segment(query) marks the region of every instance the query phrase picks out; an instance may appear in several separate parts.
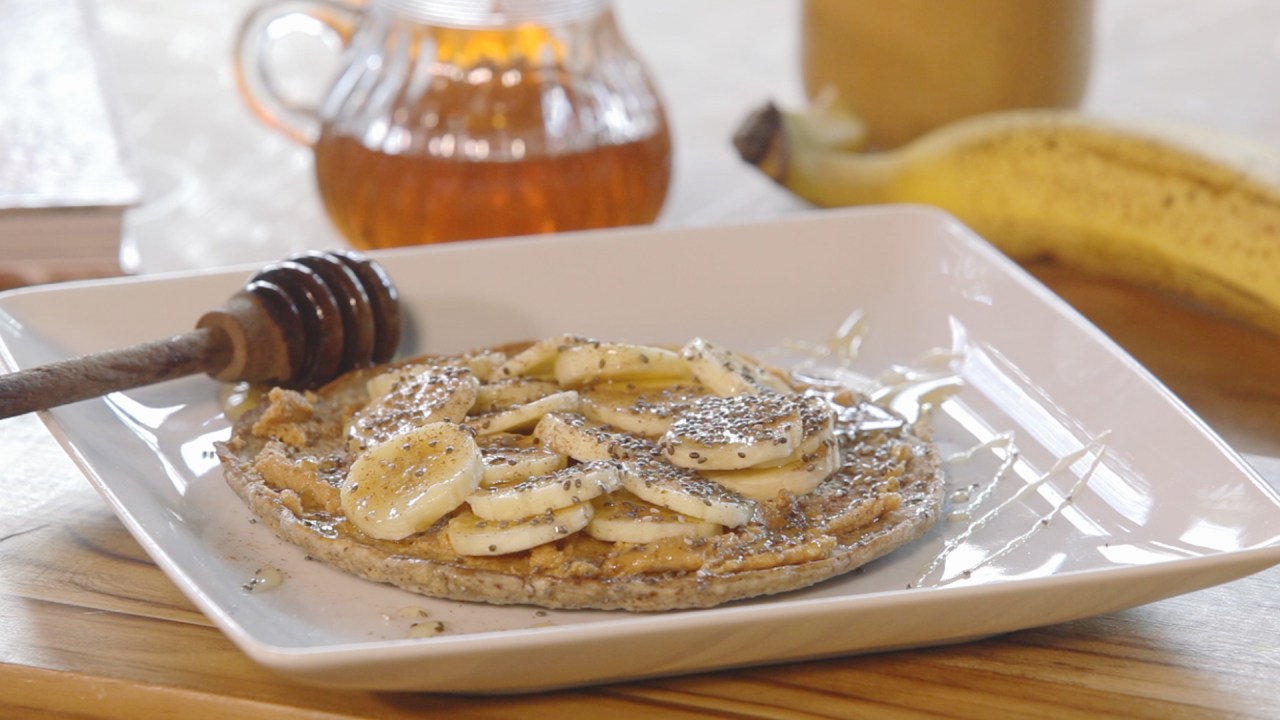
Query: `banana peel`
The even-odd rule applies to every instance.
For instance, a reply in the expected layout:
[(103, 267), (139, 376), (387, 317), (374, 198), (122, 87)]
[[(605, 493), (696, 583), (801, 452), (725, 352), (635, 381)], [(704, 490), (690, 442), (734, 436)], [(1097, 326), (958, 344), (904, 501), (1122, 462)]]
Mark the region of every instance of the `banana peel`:
[(1280, 336), (1280, 156), (1268, 148), (1190, 128), (1128, 126), (1070, 111), (1044, 110), (1008, 111), (957, 121), (893, 150), (868, 149), (857, 119), (830, 102), (790, 113), (770, 104), (752, 113), (733, 137), (740, 157), (798, 196), (822, 207), (891, 203), (929, 204), (952, 213), (1019, 263), (1042, 261), (1168, 293)]

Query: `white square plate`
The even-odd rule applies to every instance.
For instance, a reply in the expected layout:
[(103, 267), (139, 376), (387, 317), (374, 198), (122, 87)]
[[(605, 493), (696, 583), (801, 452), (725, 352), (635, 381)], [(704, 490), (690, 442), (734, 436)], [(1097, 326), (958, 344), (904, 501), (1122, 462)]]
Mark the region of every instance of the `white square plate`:
[[(313, 562), (251, 521), (208, 452), (227, 432), (213, 381), (195, 377), (46, 412), (46, 422), (142, 545), (193, 601), (254, 660), (294, 677), (333, 686), (407, 690), (511, 692), (952, 642), (1109, 612), (1238, 578), (1280, 563), (1280, 497), (1130, 357), (1052, 294), (949, 216), (921, 208), (891, 207), (820, 213), (770, 223), (682, 230), (639, 229), (395, 251), (377, 255), (399, 286), (410, 324), (407, 352), (450, 351), (568, 331), (612, 339), (680, 343), (696, 335), (751, 352), (823, 345), (853, 310), (862, 310), (866, 329), (854, 369), (869, 374), (943, 350), (965, 387), (942, 405), (936, 422), (953, 489), (948, 516), (929, 535), (860, 571), (804, 591), (705, 610), (651, 614), (546, 611), (439, 601), (362, 581)], [(18, 290), (0, 296), (0, 349), (10, 366), (22, 367), (182, 332), (239, 288), (253, 268)], [(281, 569), (287, 578), (276, 590), (249, 593), (241, 587), (265, 565)], [(419, 610), (446, 624), (442, 636), (413, 640), (408, 629)], [(1008, 458), (1000, 436), (1010, 436), (1019, 453)], [(990, 442), (963, 461), (962, 451)], [(1004, 458), (1009, 472), (994, 480)]]

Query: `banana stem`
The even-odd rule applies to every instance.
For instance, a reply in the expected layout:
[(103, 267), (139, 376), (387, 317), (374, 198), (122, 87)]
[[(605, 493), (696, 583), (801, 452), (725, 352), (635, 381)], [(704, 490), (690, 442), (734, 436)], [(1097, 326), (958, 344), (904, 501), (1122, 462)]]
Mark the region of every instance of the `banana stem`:
[(832, 148), (801, 116), (781, 111), (776, 105), (769, 103), (748, 116), (734, 136), (734, 145), (742, 159), (785, 188), (819, 206), (831, 207), (890, 202), (896, 163), (893, 152), (853, 152)]

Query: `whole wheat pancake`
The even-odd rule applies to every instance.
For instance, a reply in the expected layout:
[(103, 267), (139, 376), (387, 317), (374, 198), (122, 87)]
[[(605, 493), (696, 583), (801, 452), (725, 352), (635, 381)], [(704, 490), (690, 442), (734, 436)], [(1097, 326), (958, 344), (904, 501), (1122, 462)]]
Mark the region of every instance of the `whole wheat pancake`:
[[(937, 451), (922, 420), (913, 425), (849, 390), (800, 384), (778, 373), (724, 366), (753, 382), (764, 379), (760, 394), (793, 396), (806, 407), (804, 445), (787, 458), (765, 462), (744, 471), (699, 472), (698, 453), (676, 457), (681, 438), (670, 435), (696, 419), (693, 408), (722, 407), (729, 401), (711, 399), (703, 375), (692, 376), (625, 409), (667, 431), (602, 448), (600, 458), (566, 459), (567, 472), (590, 465), (632, 480), (628, 490), (646, 491), (645, 473), (678, 477), (681, 482), (745, 510), (741, 520), (687, 518), (700, 532), (636, 542), (603, 540), (604, 533), (557, 526), (555, 539), (510, 553), (490, 544), (491, 554), (462, 554), (454, 546), (462, 515), (479, 525), (465, 501), (418, 531), (396, 539), (375, 538), (368, 520), (358, 522), (344, 511), (344, 495), (360, 491), (349, 477), (354, 463), (373, 446), (395, 440), (427, 414), (408, 406), (404, 397), (439, 403), (421, 388), (405, 390), (408, 371), (464, 379), (483, 388), (456, 423), (486, 448), (506, 444), (541, 447), (546, 423), (492, 435), (478, 427), (498, 416), (485, 404), (486, 388), (518, 382), (533, 395), (575, 388), (558, 396), (581, 402), (583, 412), (592, 413), (591, 403), (635, 389), (634, 377), (607, 372), (602, 358), (598, 377), (587, 364), (571, 367), (567, 385), (550, 376), (546, 363), (530, 364), (514, 347), (450, 357), (421, 358), (389, 368), (353, 372), (310, 394), (277, 389), (235, 423), (230, 440), (217, 446), (227, 481), (258, 517), (283, 538), (304, 548), (309, 556), (359, 576), (430, 596), (485, 603), (650, 611), (700, 607), (803, 588), (855, 569), (919, 537), (934, 524), (942, 504), (943, 483)], [(575, 504), (589, 515), (615, 501), (649, 506), (617, 485), (608, 485), (600, 497)], [(616, 441), (618, 430), (562, 408), (551, 413), (563, 427), (592, 426)], [(832, 441), (821, 446), (807, 439), (810, 432), (827, 432)], [(370, 391), (401, 395), (396, 404), (382, 398), (371, 404)], [(494, 485), (514, 494), (515, 483), (505, 478)], [(494, 457), (485, 456), (490, 470), (501, 470)], [(776, 468), (792, 468), (785, 479)], [(830, 473), (813, 468), (827, 462)]]

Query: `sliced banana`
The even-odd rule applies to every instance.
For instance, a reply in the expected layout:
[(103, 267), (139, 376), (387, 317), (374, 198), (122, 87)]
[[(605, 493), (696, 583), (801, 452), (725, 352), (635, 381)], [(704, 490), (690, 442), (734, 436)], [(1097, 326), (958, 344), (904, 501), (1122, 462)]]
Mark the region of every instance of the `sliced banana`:
[(390, 368), (366, 380), (366, 390), (371, 402), (376, 401), (384, 396), (395, 386), (402, 381), (413, 376), (440, 370), (445, 367), (466, 368), (482, 383), (489, 383), (497, 369), (506, 359), (506, 354), (497, 351), (482, 350), (455, 356), (441, 356), (424, 362)]
[(412, 364), (398, 367), (390, 368), (371, 377), (365, 383), (366, 391), (370, 403), (376, 402), (386, 395), (399, 382), (416, 374), (429, 371), (430, 366), (425, 364)]
[(616, 463), (611, 461), (597, 461), (568, 467), (552, 473), (528, 477), (517, 482), (482, 487), (467, 498), (467, 502), (475, 515), (486, 520), (515, 520), (552, 510), (559, 510), (613, 492), (621, 485)]
[(784, 490), (796, 495), (808, 493), (841, 468), (841, 461), (837, 443), (834, 439), (829, 439), (818, 445), (814, 452), (800, 452), (788, 462), (774, 467), (755, 468), (727, 471), (708, 471), (700, 473), (706, 478), (745, 497), (762, 501), (772, 499)]
[(556, 511), (545, 512), (516, 521), (498, 520), (486, 520), (469, 511), (464, 511), (450, 520), (445, 529), (445, 534), (455, 551), (462, 555), (479, 556), (501, 555), (525, 550), (566, 537), (585, 528), (593, 517), (593, 507), (589, 501)]
[(758, 395), (740, 395), (731, 397), (709, 396), (698, 398), (671, 425), (658, 443), (662, 456), (676, 466), (702, 470), (718, 470), (741, 469), (786, 458), (797, 450), (804, 436), (803, 413), (805, 402), (802, 396), (791, 394), (767, 393)]
[(688, 365), (678, 353), (662, 348), (624, 343), (591, 342), (563, 348), (555, 359), (554, 370), (556, 380), (563, 386), (574, 387), (598, 380), (615, 380), (692, 379), (692, 374)]
[(722, 525), (702, 520), (649, 503), (626, 491), (618, 491), (598, 498), (593, 501), (595, 511), (592, 519), (585, 529), (587, 534), (597, 539), (610, 542), (646, 543), (672, 537), (706, 537), (718, 534), (724, 530)]
[(513, 355), (497, 368), (495, 378), (530, 377), (545, 379), (554, 377), (554, 369), (556, 360), (562, 350), (585, 343), (594, 342), (589, 338), (567, 334), (553, 336), (536, 342), (527, 348)]
[(560, 387), (556, 382), (520, 377), (497, 380), (481, 385), (478, 391), (476, 400), (471, 410), (473, 414), (489, 413), (534, 401), (561, 391)]
[(403, 372), (395, 371), (389, 378), (387, 372), (370, 380), (378, 386), (387, 385), (379, 397), (354, 414), (348, 430), (349, 445), (353, 451), (359, 451), (389, 439), (406, 430), (441, 421), (457, 423), (462, 421), (476, 400), (479, 382), (469, 368), (447, 365), (424, 364), (405, 367)]
[(803, 437), (797, 450), (784, 459), (756, 464), (753, 468), (775, 467), (793, 462), (802, 455), (816, 453), (823, 444), (836, 441), (835, 424), (835, 412), (831, 404), (817, 395), (802, 395), (800, 413), (803, 429)]
[(817, 393), (803, 394), (754, 360), (697, 338), (677, 352), (654, 346), (601, 342), (574, 335), (558, 335), (511, 355), (485, 350), (392, 369), (367, 380), (370, 403), (354, 415), (348, 430), (349, 446), (359, 454), (339, 492), (342, 508), (354, 526), (373, 537), (394, 540), (420, 532), (453, 514), (443, 531), (456, 551), (465, 555), (499, 555), (525, 550), (583, 530), (605, 542), (645, 543), (675, 537), (706, 537), (749, 522), (762, 502), (784, 492), (807, 493), (839, 469), (841, 460), (832, 405)]
[(509, 359), (505, 353), (498, 351), (486, 349), (467, 353), (461, 356), (453, 363), (468, 368), (482, 382), (487, 383), (497, 378), (498, 369)]
[(661, 436), (679, 414), (689, 407), (693, 400), (708, 393), (704, 387), (695, 383), (658, 382), (609, 382), (591, 386), (580, 391), (580, 412), (589, 419), (623, 431), (653, 438)]
[(746, 356), (711, 343), (701, 338), (694, 338), (682, 348), (681, 355), (696, 378), (714, 393), (725, 397), (746, 394), (757, 394), (765, 392), (793, 392), (787, 383)]
[(549, 413), (542, 417), (533, 430), (533, 436), (549, 448), (580, 462), (588, 462), (598, 460), (626, 460), (654, 456), (657, 451), (656, 445), (650, 440), (625, 433), (618, 432), (573, 413)]
[(698, 473), (677, 467), (658, 460), (638, 460), (621, 463), (619, 473), (623, 488), (645, 501), (680, 513), (728, 527), (737, 527), (749, 521), (756, 509), (756, 503), (716, 483), (701, 477)]
[(801, 416), (805, 438), (816, 437), (825, 437), (834, 433), (836, 418), (835, 409), (829, 401), (818, 393), (801, 395)]
[(518, 481), (531, 476), (549, 474), (567, 466), (567, 456), (543, 446), (533, 436), (509, 433), (496, 433), (477, 437), (476, 442), (480, 449), (484, 463), (484, 472), (481, 485), (491, 485)]
[(477, 430), (478, 434), (482, 435), (526, 429), (535, 426), (541, 418), (551, 412), (566, 413), (577, 412), (579, 405), (579, 397), (575, 391), (564, 391), (543, 397), (528, 403), (518, 405), (502, 410), (466, 418), (466, 423)]
[(409, 430), (370, 448), (356, 458), (340, 488), (340, 504), (349, 521), (366, 534), (378, 539), (397, 540), (424, 530), (462, 504), (479, 486), (484, 468), (480, 452), (469, 432), (461, 426), (448, 422), (436, 422)]

